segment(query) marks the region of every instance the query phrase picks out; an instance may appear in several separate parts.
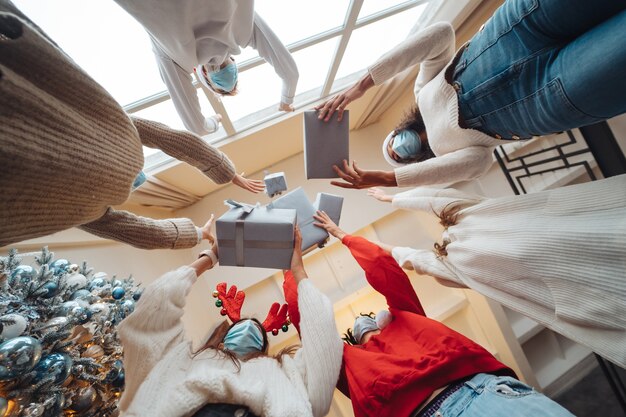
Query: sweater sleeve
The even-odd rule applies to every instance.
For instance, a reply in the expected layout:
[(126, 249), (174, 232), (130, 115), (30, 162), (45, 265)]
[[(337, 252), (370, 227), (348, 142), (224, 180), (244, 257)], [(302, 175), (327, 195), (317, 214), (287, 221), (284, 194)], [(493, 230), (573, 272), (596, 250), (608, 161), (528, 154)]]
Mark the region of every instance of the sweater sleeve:
[(292, 104), (295, 96), (295, 92), (299, 77), (299, 73), (295, 61), (289, 51), (267, 24), (259, 15), (255, 13), (252, 39), (250, 45), (258, 51), (260, 56), (273, 67), (276, 73), (283, 80), (281, 96), (281, 102), (287, 104)]
[(423, 308), (412, 285), (408, 277), (391, 255), (390, 255), (377, 245), (361, 237), (347, 235), (343, 238), (342, 243), (347, 246), (356, 260), (365, 272), (367, 281), (372, 287), (386, 298), (389, 307), (422, 315), (425, 315)]
[(211, 121), (207, 122), (201, 111), (200, 103), (197, 94), (197, 90), (193, 85), (192, 75), (186, 71), (165, 54), (153, 40), (153, 49), (161, 77), (169, 93), (175, 108), (185, 127), (189, 130), (199, 135), (203, 135), (212, 133), (217, 130), (217, 126)]
[(221, 184), (231, 181), (235, 175), (235, 169), (233, 164), (225, 154), (213, 146), (208, 144), (195, 134), (188, 132), (173, 129), (161, 123), (138, 118), (133, 116), (131, 119), (138, 131), (141, 141), (145, 146), (160, 149), (172, 157), (185, 162), (199, 169), (205, 175), (216, 183)]
[(417, 83), (425, 84), (437, 75), (453, 57), (455, 42), (454, 30), (448, 22), (439, 22), (424, 29), (408, 37), (402, 42), (379, 58), (368, 70), (376, 86), (381, 84), (406, 69), (417, 64), (421, 64)]
[(285, 299), (288, 305), (288, 310), (289, 318), (291, 322), (295, 327), (298, 333), (300, 333), (300, 316), (298, 304), (298, 287), (294, 277), (291, 271), (284, 272), (283, 290)]
[(460, 288), (466, 288), (466, 286), (438, 259), (436, 254), (431, 250), (419, 250), (407, 247), (395, 247), (392, 252), (392, 255), (399, 265), (407, 269), (414, 270), (418, 273), (432, 276), (441, 284), (446, 286)]
[(485, 173), (490, 167), (493, 161), (491, 147), (472, 146), (419, 162), (413, 163), (395, 169), (396, 182), (399, 187), (413, 187), (427, 185), (450, 183), (478, 178)]
[(333, 306), (328, 298), (318, 290), (309, 280), (305, 279), (298, 284), (298, 303), (301, 320), (300, 334), (302, 343), (302, 348), (298, 350), (294, 359), (301, 370), (314, 416), (323, 416), (328, 413), (339, 374), (342, 358), (343, 344), (337, 332), (334, 316)]
[(124, 349), (125, 389), (120, 402), (120, 407), (122, 411), (129, 405), (139, 387), (156, 364), (174, 347), (184, 341), (184, 329), (181, 319), (186, 301), (186, 297), (197, 278), (194, 269), (187, 267), (182, 267), (164, 275), (146, 287), (140, 299), (136, 305), (135, 311), (122, 321), (118, 327), (118, 333)]
[(447, 207), (456, 206), (466, 207), (480, 202), (483, 198), (479, 196), (466, 194), (455, 189), (451, 188), (440, 189), (423, 187), (418, 187), (411, 190), (396, 194), (393, 198), (392, 203), (394, 207), (403, 209), (424, 211), (438, 214)]
[(79, 226), (80, 229), (104, 238), (122, 242), (141, 249), (181, 249), (194, 247), (199, 241), (197, 229), (191, 220), (186, 218), (176, 218), (159, 220), (138, 216), (130, 212), (108, 208), (105, 214), (100, 218), (92, 222)]

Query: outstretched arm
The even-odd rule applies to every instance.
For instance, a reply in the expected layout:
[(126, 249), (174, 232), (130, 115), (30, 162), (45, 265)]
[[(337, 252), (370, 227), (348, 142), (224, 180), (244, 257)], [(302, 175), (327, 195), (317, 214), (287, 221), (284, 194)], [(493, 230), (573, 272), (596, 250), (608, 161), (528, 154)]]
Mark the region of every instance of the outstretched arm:
[(406, 274), (390, 254), (391, 246), (381, 244), (380, 246), (363, 238), (349, 235), (344, 232), (324, 213), (319, 211), (315, 218), (318, 226), (322, 227), (334, 236), (340, 238), (343, 244), (348, 247), (355, 259), (365, 272), (367, 281), (373, 288), (386, 297), (389, 307), (412, 312), (423, 315), (425, 314), (420, 302)]
[[(138, 388), (145, 379), (156, 363), (172, 349), (184, 341), (184, 329), (181, 319), (186, 301), (186, 297), (199, 275), (214, 266), (213, 261), (210, 256), (202, 256), (188, 267), (182, 267), (166, 274), (154, 282), (147, 286), (136, 306), (135, 311), (122, 321), (118, 327), (118, 333), (124, 348), (125, 376), (125, 390), (120, 402), (120, 407), (123, 411), (132, 400)], [(210, 250), (217, 256), (217, 248), (215, 244)]]
[(218, 129), (219, 125), (215, 118), (205, 118), (202, 113), (200, 104), (191, 74), (177, 64), (161, 50), (158, 44), (153, 40), (153, 49), (161, 77), (169, 93), (175, 108), (185, 127), (190, 131), (200, 135), (204, 135), (212, 133)]
[(252, 39), (250, 45), (258, 51), (260, 56), (273, 67), (277, 75), (282, 79), (283, 83), (281, 94), (281, 100), (279, 110), (286, 111), (293, 111), (293, 102), (299, 77), (298, 69), (295, 61), (289, 51), (267, 24), (259, 15), (255, 13)]

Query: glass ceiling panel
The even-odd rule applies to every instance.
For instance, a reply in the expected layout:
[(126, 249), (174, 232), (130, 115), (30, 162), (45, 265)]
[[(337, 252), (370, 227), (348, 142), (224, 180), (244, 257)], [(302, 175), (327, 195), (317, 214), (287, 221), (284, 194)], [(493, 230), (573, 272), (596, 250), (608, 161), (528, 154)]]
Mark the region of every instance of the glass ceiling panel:
[(343, 25), (350, 0), (319, 0), (311, 1), (277, 0), (269, 1), (255, 1), (255, 10), (264, 19), (285, 45), (288, 45), (326, 31)]
[(397, 14), (360, 28), (353, 32), (338, 71), (336, 79), (344, 77), (367, 68), (370, 65), (384, 53), (391, 49), (405, 38), (423, 13), (427, 5), (423, 4)]
[(148, 35), (136, 21), (115, 3), (111, 0), (103, 1), (65, 0), (44, 1), (38, 0), (14, 0), (15, 5), (38, 25), (93, 78), (111, 93), (118, 102), (125, 105), (158, 92), (165, 90), (156, 65)]
[(359, 20), (363, 18), (377, 13), (386, 9), (403, 3), (407, 3), (407, 0), (365, 0), (361, 8), (358, 19)]

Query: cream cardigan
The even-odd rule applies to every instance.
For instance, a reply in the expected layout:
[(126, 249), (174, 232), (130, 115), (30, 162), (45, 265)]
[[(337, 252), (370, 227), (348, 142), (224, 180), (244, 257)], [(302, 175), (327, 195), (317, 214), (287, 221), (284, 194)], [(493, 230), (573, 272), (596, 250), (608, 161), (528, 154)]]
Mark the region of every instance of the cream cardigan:
[(393, 255), (400, 265), (437, 278), (443, 285), (469, 287), (571, 339), (585, 345), (622, 367), (626, 366), (626, 174), (612, 178), (525, 195), (488, 199), (464, 194), (452, 189), (441, 190), (421, 188), (398, 194), (393, 198), (393, 206), (400, 208), (438, 213), (449, 204), (462, 206), (457, 224), (449, 227), (445, 236), (452, 242), (447, 245), (447, 256), (438, 258), (433, 251), (399, 247), (393, 249)]
[(486, 172), (491, 165), (493, 148), (506, 142), (491, 137), (477, 130), (461, 128), (458, 123), (459, 115), (456, 91), (445, 79), (445, 73), (454, 56), (455, 38), (452, 25), (442, 22), (430, 26), (411, 36), (381, 57), (377, 62), (368, 69), (375, 85), (380, 85), (400, 72), (416, 64), (420, 64), (420, 70), (414, 85), (414, 93), (425, 124), (429, 144), (436, 157), (422, 162), (409, 164), (395, 169), (396, 180), (399, 187), (415, 186), (450, 183), (477, 178)]
[(255, 415), (283, 417), (322, 416), (328, 413), (341, 364), (343, 345), (337, 333), (332, 305), (327, 297), (318, 291), (307, 278), (298, 285), (298, 300), (301, 317), (301, 336), (302, 346), (293, 357), (284, 356), (281, 363), (270, 357), (257, 358), (242, 363), (238, 372), (232, 361), (209, 349), (194, 357), (190, 340), (186, 339), (181, 319), (186, 297), (196, 279), (195, 271), (187, 266), (166, 274), (146, 288), (133, 313), (120, 324), (119, 333), (124, 349), (124, 363), (127, 383), (119, 405), (123, 416), (180, 417), (191, 415), (207, 403), (229, 403), (248, 406)]

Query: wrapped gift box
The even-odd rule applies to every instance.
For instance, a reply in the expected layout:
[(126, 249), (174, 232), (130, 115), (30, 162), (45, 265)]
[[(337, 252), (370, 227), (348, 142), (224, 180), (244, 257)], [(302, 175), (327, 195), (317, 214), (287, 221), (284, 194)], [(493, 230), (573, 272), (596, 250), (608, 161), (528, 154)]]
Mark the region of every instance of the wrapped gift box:
[(271, 198), (282, 193), (282, 192), (287, 190), (286, 178), (284, 172), (279, 172), (277, 173), (269, 174), (264, 177), (265, 189), (266, 194)]
[(337, 195), (325, 193), (318, 193), (315, 201), (313, 205), (315, 209), (326, 212), (331, 219), (338, 225), (340, 220), (343, 202), (343, 197)]
[(268, 207), (273, 207), (279, 209), (295, 209), (297, 212), (297, 223), (300, 229), (302, 237), (302, 250), (306, 252), (307, 250), (323, 244), (329, 237), (328, 233), (323, 229), (314, 225), (316, 221), (313, 217), (316, 211), (313, 205), (309, 200), (303, 189), (299, 187), (292, 191), (274, 200)]
[(229, 202), (233, 207), (218, 219), (216, 223), (216, 231), (219, 250), (219, 261), (222, 266), (239, 266), (282, 269), (290, 269), (294, 240), (294, 230), (297, 219), (296, 210), (252, 206), (234, 202)]
[(337, 113), (334, 114), (328, 122), (318, 119), (318, 113), (314, 110), (304, 112), (304, 148), (305, 170), (307, 179), (319, 178), (338, 178), (332, 167), (334, 165), (341, 167), (344, 159), (349, 161), (349, 116), (348, 111), (345, 111), (341, 122), (337, 122)]

